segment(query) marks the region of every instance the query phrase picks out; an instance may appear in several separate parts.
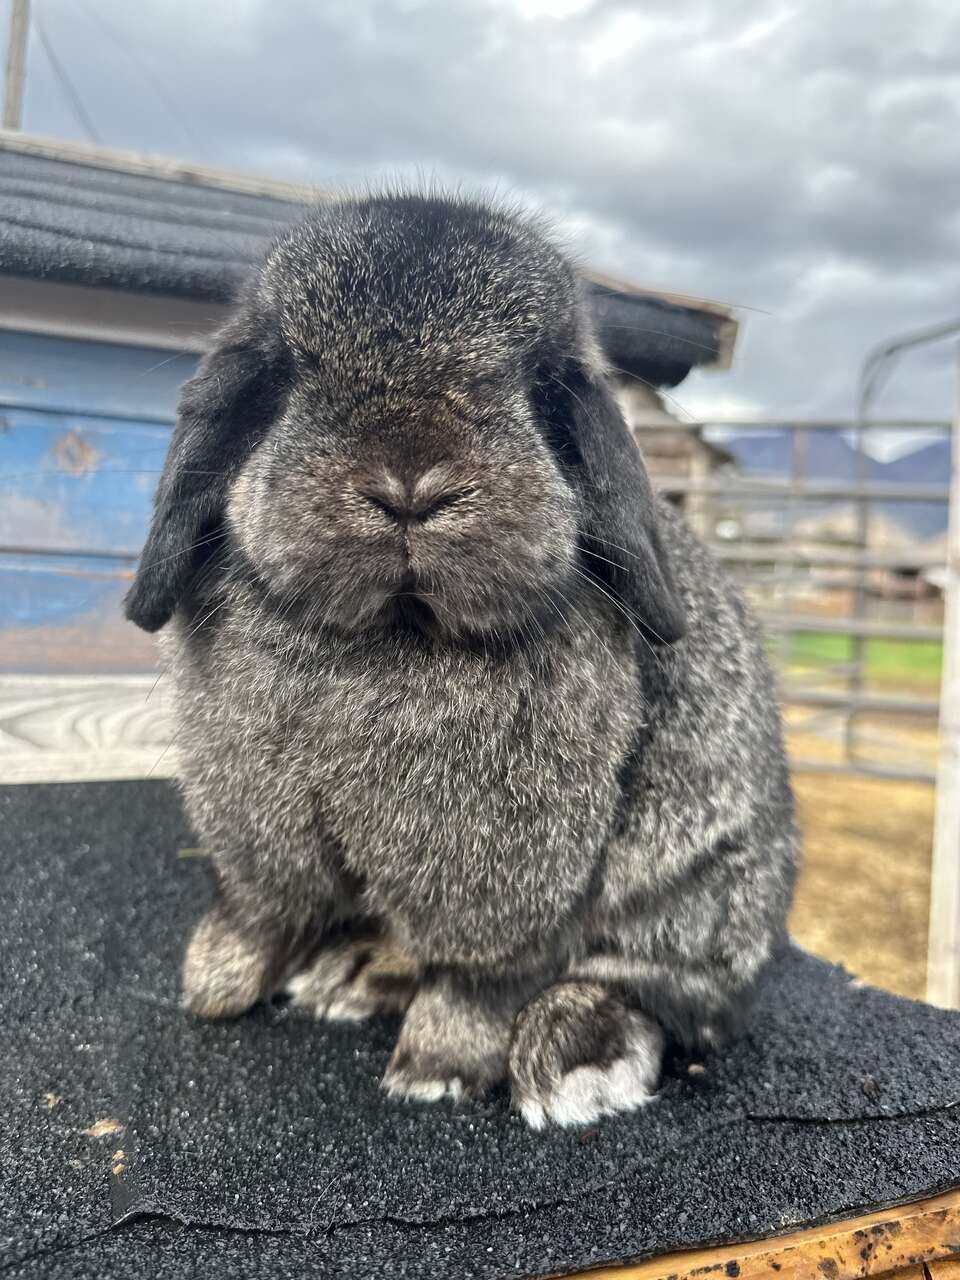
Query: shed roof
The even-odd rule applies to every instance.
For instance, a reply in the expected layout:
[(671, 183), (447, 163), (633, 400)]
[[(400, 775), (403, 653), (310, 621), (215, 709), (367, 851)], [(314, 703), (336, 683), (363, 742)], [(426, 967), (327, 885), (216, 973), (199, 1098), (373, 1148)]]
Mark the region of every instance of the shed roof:
[[(321, 189), (135, 154), (0, 131), (0, 274), (215, 302), (230, 302), (274, 236), (325, 196)], [(641, 288), (620, 280), (588, 273), (599, 335), (614, 364), (660, 385), (675, 385), (695, 366), (727, 366), (738, 327), (729, 307)]]

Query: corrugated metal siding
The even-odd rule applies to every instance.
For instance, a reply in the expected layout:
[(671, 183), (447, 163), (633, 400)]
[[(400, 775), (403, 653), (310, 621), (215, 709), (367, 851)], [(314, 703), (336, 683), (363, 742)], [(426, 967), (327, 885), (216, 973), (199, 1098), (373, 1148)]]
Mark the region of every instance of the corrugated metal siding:
[(119, 605), (145, 534), (153, 492), (169, 439), (178, 387), (194, 368), (197, 356), (13, 333), (0, 333), (0, 673), (121, 673), (151, 670), (154, 664), (153, 644), (122, 619)]

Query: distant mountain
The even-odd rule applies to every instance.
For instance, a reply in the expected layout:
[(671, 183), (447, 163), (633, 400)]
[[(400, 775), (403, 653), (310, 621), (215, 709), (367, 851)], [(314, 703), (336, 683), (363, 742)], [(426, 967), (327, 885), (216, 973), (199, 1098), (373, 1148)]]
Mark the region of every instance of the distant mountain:
[[(949, 484), (951, 466), (951, 447), (949, 439), (942, 439), (921, 447), (884, 465), (881, 478), (890, 482)], [(910, 530), (919, 540), (927, 540), (945, 531), (948, 524), (948, 507), (946, 503), (901, 502), (883, 504), (884, 510), (899, 523)]]
[[(739, 468), (746, 473), (771, 477), (791, 475), (793, 448), (792, 432), (779, 432), (742, 434), (724, 438), (722, 444), (735, 456)], [(805, 472), (808, 477), (819, 479), (829, 478), (848, 480), (855, 478), (858, 453), (841, 434), (832, 432), (810, 432), (802, 442)]]
[[(947, 483), (950, 475), (951, 449), (949, 440), (938, 440), (884, 463), (868, 455), (865, 459), (865, 475), (869, 480), (903, 484)], [(792, 471), (792, 431), (774, 431), (767, 433), (739, 434), (725, 437), (719, 442), (734, 456), (738, 469), (747, 475), (788, 477)], [(815, 480), (854, 481), (858, 475), (859, 451), (840, 433), (832, 431), (811, 431), (805, 437), (803, 465), (806, 478)], [(922, 542), (944, 531), (948, 527), (947, 503), (889, 501), (876, 504), (876, 508)]]
[(913, 483), (947, 483), (949, 479), (951, 460), (951, 447), (948, 439), (943, 439), (931, 443), (905, 454), (886, 464), (884, 474), (889, 479), (895, 479)]

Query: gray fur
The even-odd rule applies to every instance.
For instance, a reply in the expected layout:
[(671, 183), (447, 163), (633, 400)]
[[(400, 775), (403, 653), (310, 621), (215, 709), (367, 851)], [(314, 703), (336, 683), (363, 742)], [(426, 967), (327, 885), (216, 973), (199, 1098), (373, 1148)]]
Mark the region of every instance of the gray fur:
[[(574, 273), (537, 227), (503, 213), (453, 201), (395, 197), (329, 207), (279, 242), (219, 345), (185, 392), (152, 532), (128, 606), (134, 620), (155, 629), (175, 610), (161, 645), (178, 697), (183, 792), (193, 825), (213, 853), (222, 893), (214, 918), (225, 939), (222, 965), (205, 922), (184, 974), (188, 1000), (199, 1014), (233, 1013), (267, 991), (305, 946), (332, 949), (315, 960), (312, 1008), (403, 1008), (413, 990), (355, 1001), (331, 986), (358, 978), (343, 957), (373, 929), (416, 988), (384, 1086), (417, 1099), (477, 1093), (508, 1073), (527, 1118), (583, 1119), (648, 1097), (661, 1048), (653, 1021), (688, 1045), (718, 1039), (743, 1011), (759, 972), (783, 939), (798, 847), (775, 692), (758, 632), (732, 584), (671, 507), (655, 503), (608, 394)], [(237, 974), (238, 935), (251, 955), (249, 973)]]

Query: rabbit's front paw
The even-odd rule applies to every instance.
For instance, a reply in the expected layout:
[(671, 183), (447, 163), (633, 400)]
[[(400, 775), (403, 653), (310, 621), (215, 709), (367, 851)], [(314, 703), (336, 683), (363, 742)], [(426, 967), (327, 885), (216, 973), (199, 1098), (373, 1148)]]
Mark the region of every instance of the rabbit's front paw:
[(658, 1024), (638, 1010), (630, 1009), (605, 987), (583, 982), (557, 983), (528, 1005), (519, 1015), (510, 1051), (509, 1068), (514, 1103), (531, 1127), (540, 1130), (549, 1121), (565, 1126), (588, 1124), (607, 1114), (635, 1109), (653, 1100), (664, 1050), (664, 1035)]
[(323, 947), (304, 970), (290, 979), (285, 987), (294, 1005), (308, 1010), (316, 1017), (336, 1021), (359, 1021), (378, 1013), (404, 1012), (416, 990), (418, 971), (416, 963), (407, 952), (385, 940), (373, 938), (356, 938)]
[(275, 949), (266, 939), (242, 932), (232, 925), (225, 913), (215, 906), (197, 925), (187, 947), (183, 968), (184, 1006), (197, 1016), (205, 1018), (233, 1017), (243, 1013), (265, 995), (275, 968)]
[(382, 1088), (392, 1096), (420, 1101), (456, 1100), (479, 1097), (504, 1076), (514, 1006), (507, 1000), (496, 1000), (458, 989), (450, 980), (442, 979), (420, 987), (407, 1011), (396, 1046), (382, 1081)]

